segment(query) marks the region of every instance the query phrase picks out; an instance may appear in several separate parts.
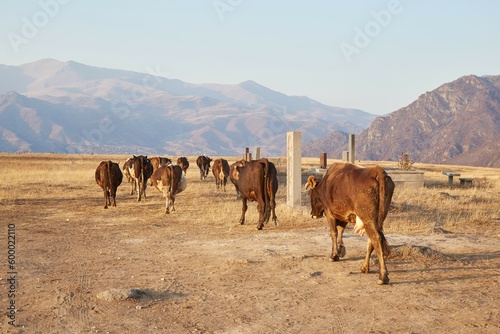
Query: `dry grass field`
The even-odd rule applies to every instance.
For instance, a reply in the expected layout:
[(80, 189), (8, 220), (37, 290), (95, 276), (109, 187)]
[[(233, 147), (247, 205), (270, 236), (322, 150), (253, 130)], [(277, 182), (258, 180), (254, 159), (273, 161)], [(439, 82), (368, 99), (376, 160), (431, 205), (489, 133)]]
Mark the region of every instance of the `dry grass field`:
[[(176, 200), (176, 212), (165, 216), (164, 200), (156, 189), (148, 187), (146, 200), (139, 202), (130, 194), (130, 186), (125, 179), (118, 189), (117, 206), (103, 209), (103, 193), (94, 180), (95, 169), (101, 160), (110, 159), (122, 165), (127, 156), (28, 154), (0, 154), (1, 310), (0, 325), (3, 333), (500, 333), (500, 169), (414, 164), (425, 173), (425, 188), (397, 187), (391, 209), (385, 223), (385, 234), (393, 250), (387, 264), (391, 281), (387, 286), (377, 286), (377, 264), (373, 256), (370, 274), (358, 272), (366, 249), (366, 237), (354, 236), (351, 226), (345, 233), (346, 257), (334, 264), (328, 260), (331, 245), (326, 220), (310, 220), (307, 209), (290, 211), (286, 204), (285, 186), (281, 183), (277, 196), (279, 227), (269, 224), (258, 232), (256, 204), (250, 202), (246, 225), (238, 225), (241, 207), (231, 184), (225, 193), (216, 190), (213, 175), (201, 182), (194, 157), (189, 157), (188, 187)], [(454, 170), (474, 179), (473, 187), (449, 187), (442, 170)], [(8, 238), (15, 234), (15, 265), (8, 267)], [(16, 305), (15, 326), (9, 325), (11, 302)], [(317, 164), (319, 159), (303, 159), (304, 171)], [(383, 166), (395, 166), (394, 162), (379, 162)], [(237, 159), (228, 157), (230, 164)]]

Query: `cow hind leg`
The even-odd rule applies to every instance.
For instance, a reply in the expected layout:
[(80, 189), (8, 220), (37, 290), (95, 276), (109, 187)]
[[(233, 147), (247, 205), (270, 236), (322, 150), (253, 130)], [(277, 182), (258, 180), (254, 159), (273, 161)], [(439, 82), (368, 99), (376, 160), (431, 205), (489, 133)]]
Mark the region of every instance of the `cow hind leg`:
[(275, 211), (276, 204), (274, 199), (271, 199), (270, 202), (270, 206), (272, 218), (273, 222), (275, 226), (279, 226), (278, 225), (277, 217)]
[(388, 245), (384, 235), (381, 231), (377, 231), (370, 229), (365, 229), (369, 237), (369, 243), (367, 247), (367, 253), (364, 261), (361, 267), (362, 272), (369, 272), (369, 262), (371, 253), (374, 249), (378, 258), (379, 266), (379, 278), (377, 282), (378, 285), (388, 284), (389, 282), (388, 272), (385, 263), (385, 257), (384, 253), (388, 255)]
[[(113, 190), (111, 193), (111, 197), (113, 201), (113, 206), (116, 207), (116, 190)], [(111, 206), (111, 203), (110, 204)]]
[(330, 229), (330, 235), (332, 243), (332, 249), (331, 253), (330, 258), (331, 261), (335, 262), (340, 260), (338, 245), (338, 237), (337, 224), (337, 220), (329, 213), (326, 214)]
[(107, 209), (108, 207), (107, 191), (105, 189), (104, 191), (104, 209)]
[(269, 219), (270, 213), (269, 205), (266, 205), (266, 203), (262, 201), (258, 201), (257, 210), (258, 208), (259, 216), (259, 222), (257, 228), (258, 230), (262, 230), (263, 226), (264, 228), (265, 223), (267, 223)]
[(170, 194), (167, 194), (166, 197), (166, 201), (165, 205), (166, 209), (165, 214), (169, 214), (170, 212)]
[(171, 212), (177, 211), (175, 209), (175, 195), (174, 195), (169, 196), (171, 197), (171, 202), (170, 200), (171, 206)]
[(346, 251), (346, 249), (343, 243), (343, 235), (345, 228), (347, 224), (346, 222), (338, 221), (337, 222), (337, 227), (338, 235), (337, 239), (338, 249), (338, 254), (340, 258), (341, 258), (345, 257)]
[(360, 271), (363, 273), (369, 273), (369, 264), (370, 258), (374, 248), (372, 244), (370, 239), (368, 239), (367, 244), (367, 252), (364, 260), (360, 268)]
[(245, 215), (248, 207), (247, 203), (247, 199), (244, 197), (242, 197), (242, 214), (239, 221), (242, 226), (245, 222)]

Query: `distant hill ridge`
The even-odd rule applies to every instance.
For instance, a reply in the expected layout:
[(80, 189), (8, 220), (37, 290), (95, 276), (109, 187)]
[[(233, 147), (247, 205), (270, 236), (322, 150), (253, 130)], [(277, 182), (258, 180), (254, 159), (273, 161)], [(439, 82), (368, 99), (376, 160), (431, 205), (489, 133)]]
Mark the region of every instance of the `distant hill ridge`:
[(281, 155), (286, 147), (286, 131), (302, 131), (304, 141), (316, 140), (335, 130), (359, 134), (376, 116), (360, 110), (327, 106), (304, 96), (289, 96), (263, 86), (253, 81), (247, 81), (234, 85), (212, 84), (192, 84), (158, 75), (155, 70), (145, 73), (94, 67), (72, 61), (62, 62), (51, 59), (44, 59), (36, 62), (17, 66), (0, 65), (0, 151), (15, 152), (19, 151), (77, 153), (138, 153), (172, 155), (193, 155), (205, 153), (215, 155), (239, 155), (245, 147), (261, 146), (262, 154), (272, 156)]

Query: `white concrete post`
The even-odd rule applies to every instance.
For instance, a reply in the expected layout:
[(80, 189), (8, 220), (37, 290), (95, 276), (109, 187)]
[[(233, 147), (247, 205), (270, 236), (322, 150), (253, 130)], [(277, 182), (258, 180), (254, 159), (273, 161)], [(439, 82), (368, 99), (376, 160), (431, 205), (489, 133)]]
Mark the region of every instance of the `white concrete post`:
[(349, 157), (349, 162), (353, 164), (355, 163), (355, 136), (354, 134), (350, 134), (349, 137), (349, 154), (348, 159)]
[(255, 160), (259, 160), (260, 158), (260, 147), (256, 147), (255, 150)]
[(287, 205), (293, 207), (301, 207), (301, 143), (302, 139), (301, 132), (287, 132)]

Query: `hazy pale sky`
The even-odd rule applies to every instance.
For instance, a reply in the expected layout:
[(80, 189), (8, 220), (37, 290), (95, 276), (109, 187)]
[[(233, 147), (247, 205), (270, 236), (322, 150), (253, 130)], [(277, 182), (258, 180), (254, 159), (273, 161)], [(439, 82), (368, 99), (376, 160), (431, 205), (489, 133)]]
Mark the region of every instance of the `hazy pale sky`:
[(25, 0), (21, 1), (2, 1), (0, 5), (0, 64), (18, 65), (46, 58), (64, 61), (72, 60), (94, 66), (145, 72), (155, 69), (157, 74), (193, 83), (213, 83), (234, 84), (251, 79), (269, 88), (290, 95), (305, 95), (327, 105), (360, 109), (375, 114), (385, 114), (406, 106), (424, 93), (464, 75), (500, 75), (500, 2), (488, 0), (462, 1), (401, 0), (365, 1), (327, 0), (308, 1), (290, 0), (161, 0), (144, 1)]

